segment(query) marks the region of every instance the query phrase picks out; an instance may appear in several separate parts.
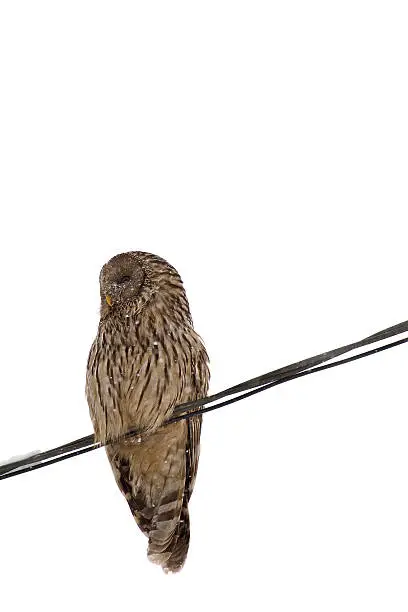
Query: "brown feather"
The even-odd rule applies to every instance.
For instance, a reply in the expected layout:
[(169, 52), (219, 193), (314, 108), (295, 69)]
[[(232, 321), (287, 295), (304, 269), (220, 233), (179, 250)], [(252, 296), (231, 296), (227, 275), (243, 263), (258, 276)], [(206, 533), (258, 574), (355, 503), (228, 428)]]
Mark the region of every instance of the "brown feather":
[(192, 494), (198, 466), (201, 416), (161, 427), (178, 404), (207, 395), (209, 377), (208, 358), (201, 340), (194, 330), (182, 282), (176, 271), (162, 259), (146, 253), (136, 252), (116, 256), (101, 270), (101, 318), (97, 336), (91, 348), (88, 361), (86, 393), (97, 440), (114, 440), (133, 427), (143, 431), (142, 435), (107, 445), (107, 452), (118, 486), (126, 498), (136, 522), (149, 539), (148, 558), (161, 565), (165, 571), (178, 571), (185, 561), (189, 543), (189, 525), (188, 502)]

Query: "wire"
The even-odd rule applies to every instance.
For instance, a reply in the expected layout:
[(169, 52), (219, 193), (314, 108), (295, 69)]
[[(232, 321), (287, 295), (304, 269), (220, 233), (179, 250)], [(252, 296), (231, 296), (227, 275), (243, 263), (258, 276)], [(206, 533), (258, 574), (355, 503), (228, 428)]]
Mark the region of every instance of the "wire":
[(184, 410), (209, 403), (243, 390), (247, 390), (254, 387), (279, 379), (283, 376), (306, 370), (319, 364), (333, 359), (343, 354), (362, 347), (408, 331), (408, 321), (403, 322), (380, 331), (360, 341), (337, 348), (289, 365), (251, 379), (203, 399), (193, 401), (185, 403), (175, 408), (175, 413), (184, 411)]
[(170, 418), (167, 423), (172, 423), (187, 418), (203, 414), (236, 402), (278, 385), (304, 376), (349, 363), (386, 350), (408, 342), (408, 337), (383, 346), (354, 356), (343, 359), (333, 363), (320, 366), (301, 372), (289, 375), (278, 380), (269, 383), (242, 394), (237, 397), (218, 403), (213, 406), (202, 408), (176, 416)]
[[(173, 415), (166, 423), (170, 423), (215, 410), (294, 379), (335, 367), (378, 353), (408, 342), (408, 337), (359, 354), (321, 366), (319, 364), (333, 359), (345, 353), (408, 331), (408, 321), (399, 324), (376, 333), (360, 341), (329, 351), (270, 372), (258, 377), (251, 379), (205, 398), (182, 404), (175, 408)], [(21, 459), (11, 460), (0, 466), (0, 481), (20, 474), (38, 469), (91, 451), (100, 448), (103, 444), (95, 442), (93, 434), (44, 452), (32, 454)], [(122, 438), (138, 435), (144, 432), (132, 430), (125, 434)], [(232, 395), (237, 396), (221, 402), (217, 401)]]

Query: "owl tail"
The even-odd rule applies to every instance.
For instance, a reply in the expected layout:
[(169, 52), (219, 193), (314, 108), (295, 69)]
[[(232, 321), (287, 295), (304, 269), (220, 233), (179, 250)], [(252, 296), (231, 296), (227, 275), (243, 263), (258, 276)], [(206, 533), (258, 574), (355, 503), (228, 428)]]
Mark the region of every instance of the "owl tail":
[(191, 453), (191, 444), (186, 443), (186, 422), (175, 423), (152, 434), (143, 443), (110, 445), (106, 449), (117, 482), (139, 527), (148, 538), (148, 549), (147, 553), (149, 560), (161, 566), (165, 572), (177, 572), (182, 568), (188, 552), (190, 533), (188, 504), (193, 484), (191, 477), (190, 456), (198, 457), (197, 452)]
[(180, 511), (178, 500), (168, 501), (171, 496), (167, 496), (160, 505), (157, 514), (153, 519), (152, 524), (152, 528), (149, 533), (149, 541), (147, 555), (151, 562), (161, 565), (164, 572), (177, 572), (182, 568), (186, 559), (189, 546), (190, 532), (189, 515), (187, 501), (184, 497), (181, 509)]

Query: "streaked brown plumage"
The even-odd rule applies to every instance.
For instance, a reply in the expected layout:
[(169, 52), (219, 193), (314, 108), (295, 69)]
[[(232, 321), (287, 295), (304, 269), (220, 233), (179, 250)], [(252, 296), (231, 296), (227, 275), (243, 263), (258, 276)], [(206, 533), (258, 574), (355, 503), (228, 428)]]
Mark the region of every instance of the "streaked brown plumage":
[(113, 440), (133, 427), (146, 432), (140, 437), (134, 437), (107, 446), (107, 453), (119, 487), (126, 498), (136, 522), (148, 538), (148, 557), (167, 571), (178, 571), (185, 561), (189, 544), (189, 523), (188, 504), (194, 485), (198, 465), (201, 417), (196, 417), (166, 426), (162, 426), (177, 404), (206, 396), (209, 382), (208, 358), (200, 337), (194, 331), (187, 300), (181, 279), (176, 270), (160, 257), (144, 252), (131, 252), (115, 256), (102, 268), (100, 276), (101, 316), (97, 336), (90, 350), (87, 369), (86, 393), (96, 437), (99, 441)]

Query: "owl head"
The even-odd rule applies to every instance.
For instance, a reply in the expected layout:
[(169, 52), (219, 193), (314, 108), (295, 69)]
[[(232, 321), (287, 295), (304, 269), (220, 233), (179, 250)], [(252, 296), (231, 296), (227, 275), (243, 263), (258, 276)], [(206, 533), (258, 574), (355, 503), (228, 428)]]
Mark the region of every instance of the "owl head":
[(108, 261), (103, 267), (100, 274), (100, 284), (101, 306), (102, 311), (106, 312), (110, 309), (124, 304), (129, 301), (135, 301), (142, 289), (145, 277), (145, 273), (136, 252), (130, 252), (117, 255)]
[(124, 313), (130, 308), (134, 314), (149, 302), (153, 301), (165, 310), (179, 310), (183, 316), (189, 316), (188, 304), (181, 278), (175, 269), (163, 259), (155, 255), (139, 251), (117, 254), (105, 264), (101, 270), (100, 277), (101, 317)]

